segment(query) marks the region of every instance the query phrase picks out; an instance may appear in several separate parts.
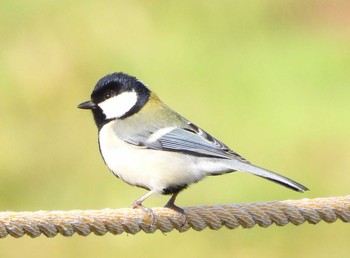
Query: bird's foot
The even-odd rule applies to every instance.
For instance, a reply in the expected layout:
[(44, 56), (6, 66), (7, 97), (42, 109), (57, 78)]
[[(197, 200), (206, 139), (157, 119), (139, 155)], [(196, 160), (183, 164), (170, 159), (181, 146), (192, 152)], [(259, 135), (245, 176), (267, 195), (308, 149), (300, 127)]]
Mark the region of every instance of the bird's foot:
[(183, 218), (182, 225), (181, 223), (181, 228), (187, 223), (187, 219), (184, 209), (181, 208), (177, 206), (176, 206), (171, 200), (163, 207), (171, 209), (177, 212), (182, 214)]
[(144, 207), (140, 202), (139, 204), (136, 200), (130, 207), (130, 208), (135, 209), (140, 209), (146, 213), (150, 216), (150, 222), (151, 220), (150, 228), (154, 226), (155, 224), (155, 217), (152, 209)]

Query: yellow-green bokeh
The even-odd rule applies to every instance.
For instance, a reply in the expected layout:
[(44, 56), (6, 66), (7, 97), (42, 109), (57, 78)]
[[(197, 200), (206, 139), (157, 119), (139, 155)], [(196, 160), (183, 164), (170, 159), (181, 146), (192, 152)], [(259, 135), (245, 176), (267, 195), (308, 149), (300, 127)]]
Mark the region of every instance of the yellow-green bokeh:
[[(144, 194), (144, 190), (130, 187), (114, 177), (104, 165), (98, 151), (96, 129), (90, 114), (76, 108), (77, 104), (88, 99), (95, 82), (105, 74), (116, 71), (123, 71), (136, 76), (152, 88), (170, 106), (223, 141), (252, 162), (283, 174), (308, 186), (312, 190), (304, 194), (299, 194), (262, 179), (240, 173), (208, 178), (183, 192), (176, 201), (179, 206), (323, 197), (349, 194), (350, 140), (350, 30), (349, 5), (344, 1), (201, 1), (197, 0), (183, 1), (17, 1), (1, 0), (0, 5), (0, 83), (1, 87), (0, 110), (0, 211), (92, 209), (127, 207), (135, 199)], [(350, 250), (348, 242), (348, 225), (338, 222), (331, 225), (311, 225), (229, 230), (160, 234), (114, 235), (47, 239), (44, 237), (0, 240), (0, 257), (265, 257), (346, 257)], [(149, 207), (163, 205), (169, 197), (152, 197), (144, 203)]]

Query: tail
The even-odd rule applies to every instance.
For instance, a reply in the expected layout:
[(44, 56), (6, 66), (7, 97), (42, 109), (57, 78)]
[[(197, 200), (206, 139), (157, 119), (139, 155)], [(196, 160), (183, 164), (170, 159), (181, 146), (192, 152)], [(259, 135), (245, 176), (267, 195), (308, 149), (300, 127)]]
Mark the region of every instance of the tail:
[(230, 160), (234, 163), (233, 164), (232, 168), (235, 170), (244, 172), (252, 174), (269, 180), (275, 182), (288, 188), (299, 192), (303, 192), (309, 190), (308, 188), (288, 178), (273, 172), (257, 166), (253, 165), (249, 163), (243, 162), (239, 160)]

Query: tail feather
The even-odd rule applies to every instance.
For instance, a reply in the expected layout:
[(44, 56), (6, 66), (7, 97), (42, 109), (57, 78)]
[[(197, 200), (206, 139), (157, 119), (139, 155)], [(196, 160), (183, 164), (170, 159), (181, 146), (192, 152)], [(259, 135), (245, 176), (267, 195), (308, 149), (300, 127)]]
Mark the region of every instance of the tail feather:
[(252, 174), (269, 180), (275, 182), (288, 188), (299, 192), (303, 192), (309, 190), (308, 188), (299, 183), (295, 182), (295, 181), (271, 171), (265, 169), (248, 163), (237, 160), (231, 160), (234, 162), (233, 167), (233, 169), (244, 172)]

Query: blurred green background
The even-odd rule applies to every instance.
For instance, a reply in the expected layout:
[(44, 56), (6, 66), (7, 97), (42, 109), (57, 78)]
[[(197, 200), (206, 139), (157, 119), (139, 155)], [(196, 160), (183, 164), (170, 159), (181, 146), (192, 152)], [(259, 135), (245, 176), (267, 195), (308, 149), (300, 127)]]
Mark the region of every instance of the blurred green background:
[[(242, 1), (155, 1), (44, 1), (2, 0), (0, 11), (0, 78), (1, 90), (0, 113), (1, 120), (0, 133), (0, 210), (23, 211), (115, 208), (126, 207), (143, 194), (144, 190), (130, 187), (113, 176), (104, 165), (98, 151), (96, 129), (90, 114), (76, 108), (77, 104), (88, 99), (96, 81), (107, 73), (123, 71), (136, 76), (152, 88), (170, 106), (223, 141), (252, 162), (283, 174), (308, 186), (312, 190), (304, 194), (296, 193), (265, 180), (241, 173), (209, 178), (181, 193), (176, 203), (181, 206), (227, 203), (237, 203), (349, 195), (350, 139), (350, 5), (348, 1)], [(9, 238), (0, 240), (0, 257), (254, 257), (346, 257), (349, 253), (349, 225), (339, 222), (330, 225), (326, 224), (261, 228), (179, 233), (123, 235), (57, 237), (53, 239), (24, 237), (20, 239)], [(168, 197), (160, 196), (148, 199), (144, 205), (151, 207), (164, 205)]]

